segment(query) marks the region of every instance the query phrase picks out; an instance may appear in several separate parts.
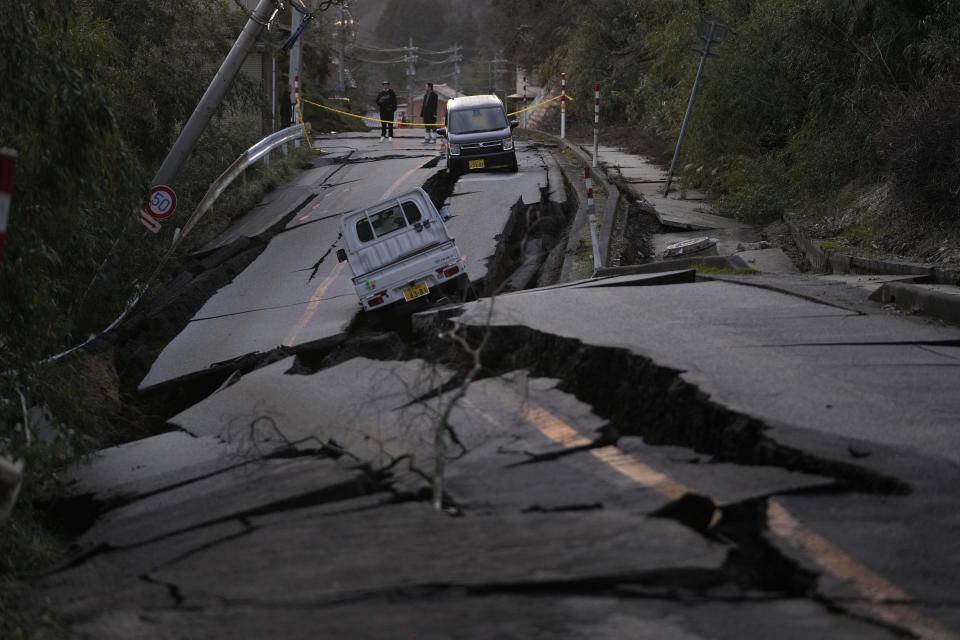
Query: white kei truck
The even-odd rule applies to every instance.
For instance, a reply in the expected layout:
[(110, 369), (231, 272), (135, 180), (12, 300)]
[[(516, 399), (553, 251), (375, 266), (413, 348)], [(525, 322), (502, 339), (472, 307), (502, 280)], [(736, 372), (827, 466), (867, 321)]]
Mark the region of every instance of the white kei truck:
[(337, 251), (338, 261), (349, 263), (353, 276), (352, 280), (364, 311), (379, 310), (397, 303), (410, 303), (419, 299), (435, 300), (456, 296), (465, 299), (469, 286), (465, 260), (443, 222), (445, 217), (438, 211), (425, 191), (418, 188), (367, 207), (345, 213), (339, 218), (343, 247)]

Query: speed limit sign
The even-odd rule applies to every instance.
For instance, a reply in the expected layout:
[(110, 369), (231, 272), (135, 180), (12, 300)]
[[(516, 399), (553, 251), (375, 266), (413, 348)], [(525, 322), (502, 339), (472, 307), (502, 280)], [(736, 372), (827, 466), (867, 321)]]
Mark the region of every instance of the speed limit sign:
[(170, 217), (176, 209), (177, 203), (177, 198), (173, 189), (165, 185), (157, 185), (152, 188), (148, 195), (146, 206), (148, 212), (155, 220), (164, 220)]

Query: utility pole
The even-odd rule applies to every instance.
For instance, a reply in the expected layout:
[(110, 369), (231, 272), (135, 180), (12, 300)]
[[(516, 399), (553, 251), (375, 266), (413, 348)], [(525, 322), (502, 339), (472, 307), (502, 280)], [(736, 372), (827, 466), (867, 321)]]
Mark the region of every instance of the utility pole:
[(692, 113), (697, 93), (701, 83), (706, 61), (710, 57), (719, 57), (719, 53), (710, 50), (713, 45), (720, 45), (726, 37), (728, 28), (719, 18), (707, 18), (701, 24), (698, 30), (698, 37), (702, 42), (702, 49), (693, 49), (701, 56), (696, 75), (674, 153), (669, 170), (664, 196), (669, 194), (672, 180)]
[(460, 64), (463, 59), (463, 57), (460, 52), (462, 47), (454, 43), (453, 50), (453, 54), (452, 59), (454, 63), (454, 84), (455, 96), (459, 95), (460, 89), (460, 80), (461, 68)]
[(268, 23), (274, 11), (274, 0), (259, 0), (237, 40), (230, 51), (192, 114), (182, 129), (178, 137), (151, 182), (151, 186), (169, 185), (177, 175), (233, 82), (247, 55)]
[[(289, 50), (289, 70), (288, 77), (291, 100), (291, 121), (288, 125), (299, 124), (299, 118), (297, 106), (300, 95), (300, 79), (302, 44), (302, 39), (299, 37)], [(295, 30), (303, 18), (303, 14), (299, 12), (296, 8), (291, 7), (291, 33)], [(296, 148), (300, 146), (299, 139), (293, 143)]]
[(411, 36), (408, 41), (404, 58), (404, 62), (406, 62), (407, 88), (408, 97), (407, 104), (407, 112), (408, 121), (413, 121), (412, 111), (414, 96), (414, 84), (416, 73), (416, 69), (415, 64), (418, 58), (416, 54), (416, 49), (413, 44), (413, 40)]
[(346, 38), (345, 9), (342, 3), (339, 7), (339, 60), (337, 82), (337, 90), (339, 96), (345, 94), (345, 77), (344, 68), (345, 60)]
[(502, 85), (501, 81), (503, 70), (502, 65), (507, 61), (500, 56), (502, 55), (497, 55), (494, 59), (493, 63), (494, 67), (494, 78), (495, 76), (494, 87), (495, 91), (499, 89)]

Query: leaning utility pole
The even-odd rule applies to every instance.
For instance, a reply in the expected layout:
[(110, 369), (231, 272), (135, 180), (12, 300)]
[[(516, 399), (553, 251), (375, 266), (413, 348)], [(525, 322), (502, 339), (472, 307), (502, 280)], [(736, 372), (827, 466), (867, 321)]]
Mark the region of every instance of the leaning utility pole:
[(676, 167), (692, 113), (695, 101), (701, 82), (706, 62), (709, 57), (719, 57), (719, 53), (710, 50), (713, 45), (720, 45), (724, 40), (727, 34), (728, 28), (719, 18), (707, 18), (701, 24), (698, 30), (698, 37), (702, 42), (702, 49), (694, 49), (701, 57), (678, 138), (675, 150), (668, 173), (664, 196), (668, 196)]
[(215, 112), (221, 103), (242, 65), (244, 60), (272, 16), (275, 6), (273, 0), (259, 0), (237, 40), (214, 77), (193, 113), (183, 127), (176, 141), (161, 165), (151, 182), (151, 187), (170, 184), (179, 172)]

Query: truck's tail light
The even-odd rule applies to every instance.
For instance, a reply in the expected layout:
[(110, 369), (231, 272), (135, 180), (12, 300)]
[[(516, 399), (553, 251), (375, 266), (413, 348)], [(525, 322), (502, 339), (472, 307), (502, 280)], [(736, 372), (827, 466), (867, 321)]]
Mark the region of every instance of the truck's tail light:
[(368, 299), (367, 303), (370, 308), (383, 304), (386, 295), (382, 293), (369, 299)]
[(440, 275), (445, 278), (449, 278), (458, 274), (460, 269), (458, 265), (453, 265), (438, 269), (437, 272)]

